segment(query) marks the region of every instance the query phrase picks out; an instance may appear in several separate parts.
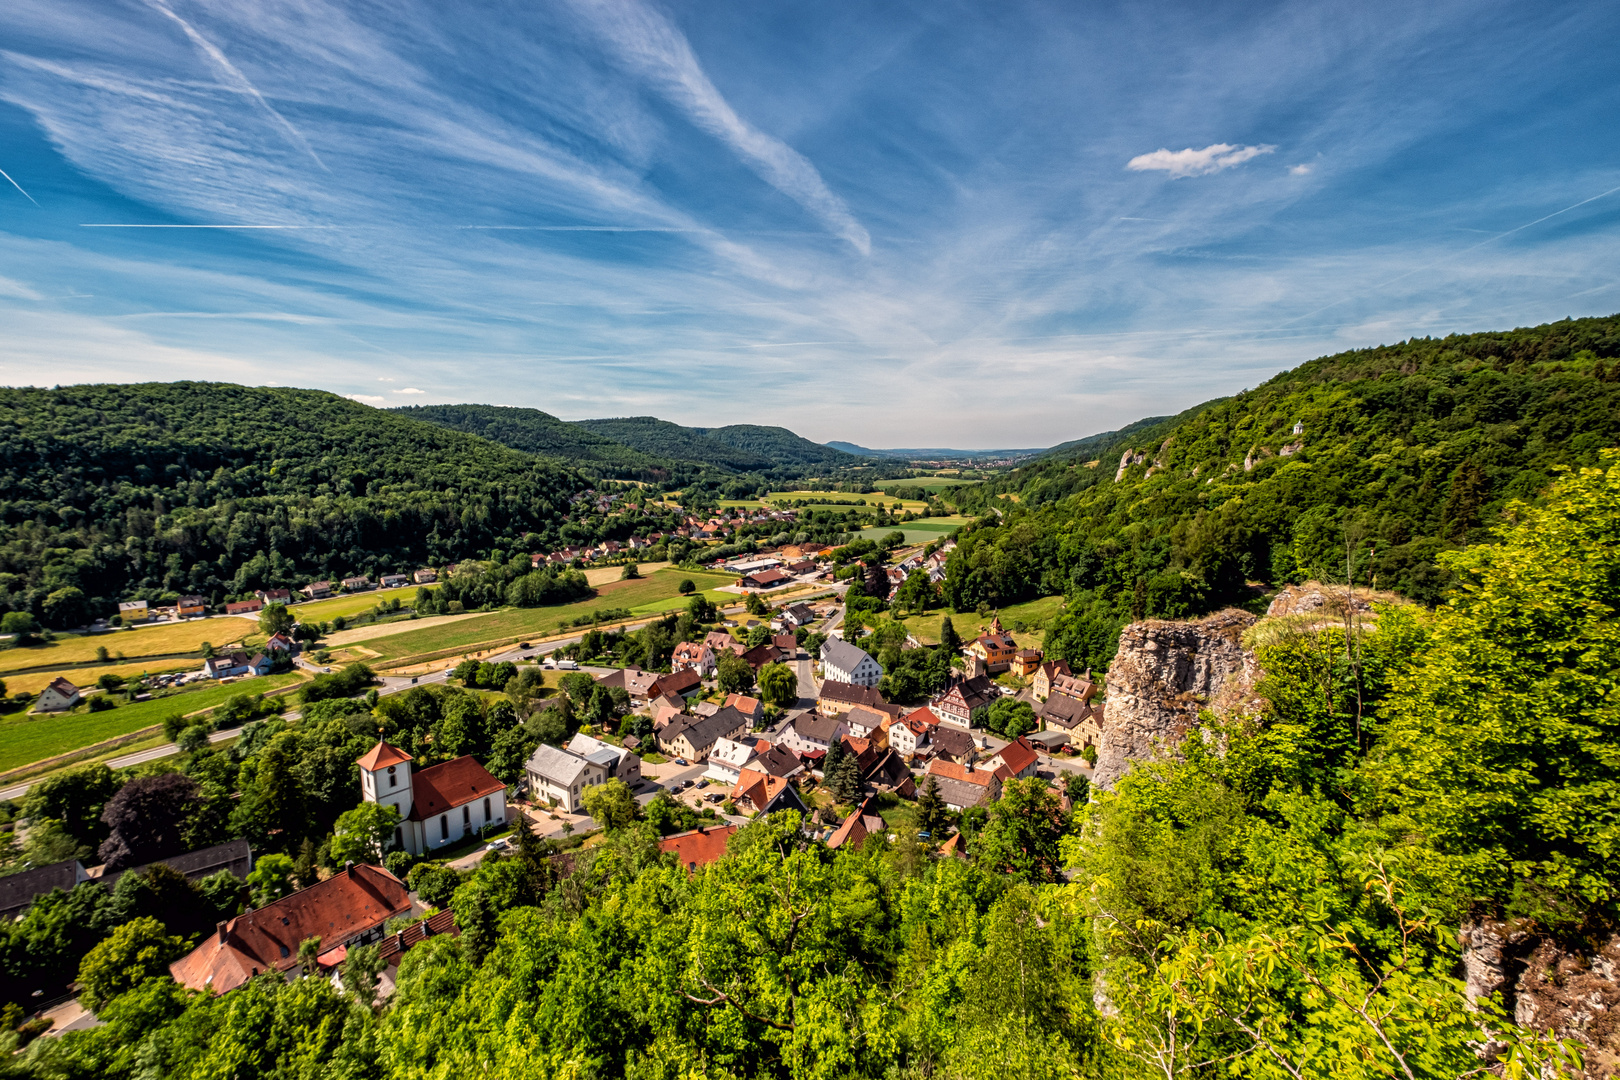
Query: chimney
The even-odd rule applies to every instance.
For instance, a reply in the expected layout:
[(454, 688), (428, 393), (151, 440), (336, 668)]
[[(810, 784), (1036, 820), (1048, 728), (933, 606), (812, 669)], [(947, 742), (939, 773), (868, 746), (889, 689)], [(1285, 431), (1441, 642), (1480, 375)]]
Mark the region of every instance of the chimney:
[(974, 769), (971, 757), (964, 762), (964, 772), (970, 774), (974, 771)]
[(227, 921), (219, 921), (217, 925), (218, 943), (223, 944), (227, 941)]

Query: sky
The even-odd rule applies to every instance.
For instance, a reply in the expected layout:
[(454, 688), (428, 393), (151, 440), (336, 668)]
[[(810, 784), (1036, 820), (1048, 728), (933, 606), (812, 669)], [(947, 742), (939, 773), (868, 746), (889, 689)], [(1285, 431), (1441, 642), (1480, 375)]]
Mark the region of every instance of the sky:
[(778, 423), (810, 438), (884, 447), (1024, 448), (1051, 445), (1239, 391), (1312, 357), (1355, 347), (1620, 311), (1620, 5), (1609, 3), (1131, 3), (917, 0), (560, 0), (342, 3), (319, 0), (7, 0), (0, 20), (0, 384), (33, 385), (190, 379), (321, 388), (376, 406), (466, 401), (535, 407), (569, 419), (650, 414), (685, 424)]

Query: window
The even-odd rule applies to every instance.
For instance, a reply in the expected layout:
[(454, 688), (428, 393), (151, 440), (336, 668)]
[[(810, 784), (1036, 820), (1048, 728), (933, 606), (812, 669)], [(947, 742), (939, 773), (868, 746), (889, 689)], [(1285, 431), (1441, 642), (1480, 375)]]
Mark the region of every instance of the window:
[(491, 798), (485, 797), (483, 801), (484, 813), (484, 818), (486, 822), (492, 820), (491, 805)]
[(449, 840), (449, 834), (448, 815), (441, 815), (441, 840)]
[(402, 827), (396, 827), (394, 837), (395, 846), (402, 849), (404, 847)]
[(397, 777), (394, 766), (389, 767), (389, 785), (391, 789), (397, 786)]
[(463, 805), (463, 826), (470, 825), (471, 820), (470, 811), (470, 805)]

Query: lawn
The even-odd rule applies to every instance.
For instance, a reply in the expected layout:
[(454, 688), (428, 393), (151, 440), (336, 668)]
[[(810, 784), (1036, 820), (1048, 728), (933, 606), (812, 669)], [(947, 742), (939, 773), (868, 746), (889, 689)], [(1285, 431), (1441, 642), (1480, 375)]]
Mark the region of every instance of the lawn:
[(947, 517), (916, 520), (889, 526), (869, 526), (861, 531), (879, 536), (898, 530), (904, 533), (908, 544), (927, 543), (944, 537), (966, 523), (969, 519), (958, 517)]
[(914, 479), (887, 481), (881, 482), (874, 485), (880, 489), (886, 491), (899, 487), (915, 487), (932, 492), (938, 492), (948, 488), (981, 483), (981, 480), (967, 480), (945, 477), (931, 479)]
[[(557, 635), (569, 629), (565, 624), (594, 611), (628, 608), (634, 611), (646, 607), (651, 614), (668, 606), (681, 607), (687, 602), (678, 592), (679, 583), (686, 578), (705, 590), (735, 582), (735, 576), (696, 571), (664, 569), (637, 580), (612, 582), (598, 588), (598, 596), (571, 604), (538, 608), (510, 608), (449, 623), (382, 637), (351, 641), (377, 653), (377, 664), (397, 663), (404, 658), (429, 659), (452, 651)], [(705, 591), (716, 602), (735, 602), (737, 597)]]
[(260, 694), (301, 680), (299, 674), (286, 673), (174, 694), (144, 702), (125, 704), (112, 710), (94, 713), (80, 712), (64, 715), (31, 716), (20, 712), (0, 719), (0, 771), (5, 771), (161, 723), (167, 717), (177, 713), (188, 714), (218, 706), (237, 694)]
[[(1003, 627), (1013, 631), (1014, 638), (1021, 647), (1037, 648), (1041, 646), (1044, 630), (1049, 621), (1062, 610), (1063, 596), (1051, 596), (999, 609)], [(944, 617), (950, 615), (957, 634), (965, 643), (975, 637), (980, 627), (988, 627), (994, 615), (979, 616), (976, 612), (956, 613), (945, 610), (936, 610), (923, 615), (908, 616), (899, 620), (924, 644), (938, 644), (939, 629)], [(1020, 633), (1013, 628), (1016, 621), (1022, 621), (1028, 629)]]
[(63, 637), (51, 643), (0, 650), (0, 674), (35, 668), (97, 661), (97, 648), (106, 648), (113, 658), (123, 657), (132, 660), (142, 657), (197, 652), (205, 640), (219, 648), (242, 640), (244, 635), (255, 631), (254, 623), (238, 618), (216, 618), (169, 624), (83, 636)]
[(300, 622), (320, 622), (329, 621), (339, 616), (347, 617), (371, 611), (381, 601), (397, 597), (406, 607), (413, 601), (418, 587), (413, 585), (389, 590), (375, 590), (361, 593), (347, 594), (323, 600), (298, 603), (290, 609)]
[(3, 681), (7, 693), (23, 692), (37, 694), (56, 678), (62, 677), (82, 688), (92, 687), (102, 674), (112, 673), (129, 680), (145, 674), (154, 674), (201, 669), (202, 663), (199, 659), (178, 658), (143, 662), (76, 668), (64, 671), (29, 671), (6, 675)]

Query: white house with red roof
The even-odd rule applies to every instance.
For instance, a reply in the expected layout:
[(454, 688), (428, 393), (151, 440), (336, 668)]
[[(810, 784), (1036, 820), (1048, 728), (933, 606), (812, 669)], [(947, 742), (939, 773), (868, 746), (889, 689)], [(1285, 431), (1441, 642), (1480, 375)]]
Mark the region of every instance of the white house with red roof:
[(381, 740), (357, 762), (361, 773), (362, 800), (394, 807), (402, 819), (395, 833), (395, 845), (417, 856), (456, 842), (490, 825), (502, 825), (507, 821), (506, 786), (469, 755), (413, 772), (411, 755)]

